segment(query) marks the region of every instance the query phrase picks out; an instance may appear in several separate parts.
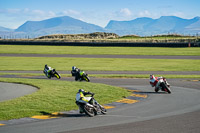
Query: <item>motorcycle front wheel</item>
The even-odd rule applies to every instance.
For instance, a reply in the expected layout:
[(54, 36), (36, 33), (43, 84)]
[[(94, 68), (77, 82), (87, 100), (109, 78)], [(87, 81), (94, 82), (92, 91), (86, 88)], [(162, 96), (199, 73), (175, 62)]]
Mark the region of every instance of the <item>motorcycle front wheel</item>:
[(57, 72), (53, 75), (58, 79), (62, 78), (61, 77)]
[(90, 82), (90, 78), (87, 76), (85, 76), (85, 80), (88, 82)]
[(100, 106), (101, 112), (102, 114), (106, 114), (107, 112), (107, 110), (102, 106)]
[(164, 89), (164, 91), (168, 92), (170, 95), (171, 91), (170, 88), (164, 83), (161, 84), (163, 89)]
[(93, 117), (95, 116), (94, 108), (91, 107), (87, 105), (84, 105), (83, 110), (84, 108), (84, 111), (88, 116)]

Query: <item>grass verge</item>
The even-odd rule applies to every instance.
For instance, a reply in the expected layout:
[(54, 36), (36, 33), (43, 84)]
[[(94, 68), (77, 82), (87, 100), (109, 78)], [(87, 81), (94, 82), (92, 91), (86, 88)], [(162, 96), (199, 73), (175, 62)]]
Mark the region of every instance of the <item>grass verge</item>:
[(71, 46), (45, 46), (19, 45), (0, 45), (0, 53), (6, 53), (25, 54), (70, 54), (97, 55), (183, 55), (196, 56), (200, 56), (200, 49), (199, 47), (193, 48), (171, 48), (151, 47), (91, 47)]
[(47, 64), (52, 67), (59, 71), (60, 70), (71, 70), (71, 67), (75, 65), (83, 70), (106, 71), (199, 71), (200, 69), (200, 60), (196, 60), (176, 59), (135, 59), (103, 58), (71, 58), (59, 57), (61, 58), (51, 57), (48, 58), (44, 57), (0, 57), (1, 62), (0, 69), (1, 70), (41, 70), (41, 73), (44, 68), (44, 65)]
[(0, 120), (18, 119), (19, 118), (30, 117), (34, 115), (39, 115), (43, 112), (51, 113), (55, 112), (72, 110), (74, 109), (78, 109), (75, 103), (75, 96), (78, 89), (82, 88), (88, 91), (94, 92), (96, 94), (95, 96), (96, 100), (100, 102), (102, 104), (110, 103), (120, 99), (128, 96), (131, 93), (126, 90), (122, 88), (106, 85), (102, 84), (98, 84), (83, 82), (74, 82), (55, 80), (51, 80), (51, 83), (49, 80), (35, 79), (28, 79), (6, 78), (0, 78), (1, 83), (2, 82), (10, 82), (23, 84), (27, 84), (31, 85), (36, 86), (41, 89), (38, 90), (38, 91), (28, 95), (11, 100), (3, 102), (0, 102)]

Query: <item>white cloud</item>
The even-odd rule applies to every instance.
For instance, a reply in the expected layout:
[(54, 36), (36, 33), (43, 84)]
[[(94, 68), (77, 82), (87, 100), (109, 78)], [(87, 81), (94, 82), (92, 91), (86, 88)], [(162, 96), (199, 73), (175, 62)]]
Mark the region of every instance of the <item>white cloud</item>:
[(128, 17), (132, 15), (132, 13), (128, 8), (124, 8), (120, 10), (120, 14), (123, 16), (124, 16)]
[(182, 12), (176, 12), (171, 14), (174, 16), (175, 16), (183, 18), (185, 17), (185, 14)]
[(15, 14), (21, 12), (21, 10), (19, 9), (8, 9), (4, 11), (6, 12), (4, 13)]
[(15, 29), (27, 21), (38, 21), (50, 18), (55, 17), (57, 16), (55, 12), (51, 11), (36, 10), (32, 10), (28, 8), (24, 8), (26, 9), (1, 9), (0, 12), (1, 13), (0, 16), (0, 26), (2, 26), (10, 28), (15, 28)]
[(35, 16), (39, 15), (40, 16), (44, 16), (46, 13), (44, 11), (40, 10), (32, 10), (31, 13), (32, 14)]
[(69, 16), (74, 15), (80, 15), (80, 12), (79, 12), (75, 10), (72, 10), (68, 9), (70, 10), (66, 10), (62, 12), (61, 13), (61, 14), (66, 15), (71, 15)]
[(151, 13), (147, 10), (143, 10), (145, 11), (142, 11), (138, 13), (138, 17), (151, 17), (152, 16)]

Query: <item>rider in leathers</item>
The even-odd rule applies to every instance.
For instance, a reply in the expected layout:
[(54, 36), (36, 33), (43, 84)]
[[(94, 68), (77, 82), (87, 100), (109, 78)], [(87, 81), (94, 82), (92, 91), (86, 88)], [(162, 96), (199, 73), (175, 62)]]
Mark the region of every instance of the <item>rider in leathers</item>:
[[(156, 92), (161, 89), (160, 86), (160, 82), (161, 84), (160, 79), (166, 79), (162, 77), (155, 77), (152, 73), (150, 76), (150, 83), (152, 87), (155, 87), (155, 90)], [(166, 80), (165, 81), (168, 87), (170, 85)]]
[(76, 82), (79, 78), (81, 81), (80, 73), (80, 69), (74, 66), (73, 65), (71, 73), (73, 77), (74, 75), (75, 77)]
[[(93, 97), (94, 93), (85, 91), (83, 89), (79, 89), (79, 90), (76, 95), (76, 103), (80, 102), (81, 103), (88, 103), (93, 104), (93, 99), (90, 97), (85, 97), (85, 95), (92, 95)], [(80, 113), (84, 113), (81, 107), (77, 104), (79, 107)]]
[(44, 69), (43, 73), (44, 72), (48, 78), (51, 78), (51, 74), (50, 74), (53, 69), (54, 68), (52, 68), (46, 64), (44, 68)]

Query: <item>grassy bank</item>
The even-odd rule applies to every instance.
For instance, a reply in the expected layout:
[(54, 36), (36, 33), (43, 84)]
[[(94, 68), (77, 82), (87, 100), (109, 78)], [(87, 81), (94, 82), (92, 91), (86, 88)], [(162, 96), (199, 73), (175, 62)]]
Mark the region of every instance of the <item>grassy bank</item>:
[(75, 96), (78, 89), (82, 88), (88, 91), (94, 92), (96, 94), (95, 97), (101, 104), (111, 103), (112, 102), (128, 96), (131, 93), (126, 90), (118, 87), (115, 87), (102, 84), (98, 84), (83, 82), (72, 82), (56, 80), (51, 80), (51, 83), (49, 80), (35, 79), (25, 79), (5, 78), (0, 78), (0, 81), (9, 82), (22, 83), (36, 86), (41, 89), (36, 92), (32, 94), (21, 97), (11, 100), (3, 102), (0, 102), (0, 120), (5, 120), (21, 118), (26, 117), (30, 117), (34, 115), (39, 115), (43, 112), (51, 113), (55, 112), (72, 110), (74, 109), (78, 109), (75, 103)]
[(199, 47), (195, 48), (164, 48), (154, 47), (156, 48), (148, 47), (83, 47), (75, 46), (77, 47), (71, 46), (27, 46), (5, 45), (0, 45), (0, 53), (8, 53), (27, 54), (80, 54), (87, 55), (85, 54), (94, 55), (187, 55), (192, 56), (192, 55), (196, 56), (200, 56), (200, 49)]

